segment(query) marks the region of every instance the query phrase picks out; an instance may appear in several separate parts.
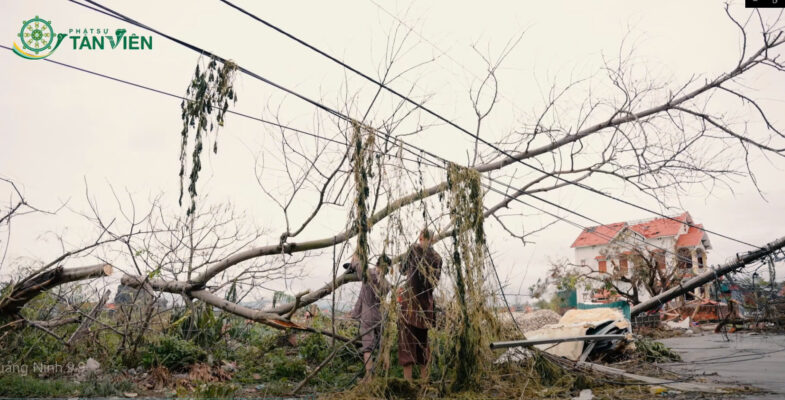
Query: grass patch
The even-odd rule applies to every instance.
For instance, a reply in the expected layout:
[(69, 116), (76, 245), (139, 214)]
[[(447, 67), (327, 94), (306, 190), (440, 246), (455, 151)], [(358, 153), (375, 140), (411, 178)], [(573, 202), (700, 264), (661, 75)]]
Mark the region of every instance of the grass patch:
[(66, 397), (70, 396), (91, 397), (103, 397), (120, 395), (124, 392), (133, 391), (133, 386), (130, 382), (124, 381), (114, 382), (108, 379), (102, 379), (89, 382), (76, 382), (64, 379), (40, 379), (32, 376), (12, 375), (0, 376), (0, 396), (24, 398), (31, 397)]

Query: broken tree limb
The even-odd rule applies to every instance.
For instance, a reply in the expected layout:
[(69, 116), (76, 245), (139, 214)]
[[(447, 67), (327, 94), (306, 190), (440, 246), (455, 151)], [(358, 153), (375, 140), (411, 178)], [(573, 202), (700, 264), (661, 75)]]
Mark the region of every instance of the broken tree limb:
[[(146, 283), (154, 290), (179, 294), (188, 293), (194, 290), (201, 290), (210, 279), (231, 266), (246, 260), (260, 256), (323, 248), (347, 240), (357, 233), (351, 229), (330, 238), (305, 242), (280, 244), (250, 249), (236, 254), (210, 266), (198, 277), (191, 281), (166, 280), (162, 279), (150, 279), (146, 276), (125, 275), (121, 281), (125, 286), (138, 287)], [(294, 310), (311, 304), (325, 297), (344, 284), (361, 280), (355, 272), (348, 272), (339, 276), (334, 280), (302, 297), (298, 303), (292, 302), (268, 309), (263, 311), (282, 315), (287, 314)], [(369, 224), (375, 223), (384, 218), (395, 210), (416, 200), (431, 196), (445, 189), (446, 183), (410, 194), (392, 203), (369, 218)], [(486, 218), (495, 211), (511, 203), (511, 197), (506, 197), (502, 201), (486, 210), (483, 214)], [(452, 236), (454, 229), (446, 229), (436, 234), (434, 243)], [(537, 189), (525, 190), (521, 189), (514, 196), (534, 193), (548, 190), (544, 189)], [(393, 264), (400, 262), (405, 255), (404, 253), (392, 257)], [(568, 184), (564, 183), (552, 187), (560, 187)], [(540, 180), (535, 180), (532, 185)], [(530, 184), (523, 187), (529, 188)]]
[(109, 292), (110, 291), (106, 290), (91, 311), (87, 314), (87, 318), (85, 318), (77, 329), (71, 336), (66, 343), (69, 345), (71, 345), (83, 335), (89, 328), (93, 323), (98, 314), (100, 313), (107, 301), (109, 296)]
[(357, 282), (360, 280), (358, 276), (355, 272), (351, 272), (342, 274), (336, 277), (334, 281), (332, 280), (316, 290), (310, 292), (301, 297), (297, 305), (293, 302), (285, 304), (266, 310), (268, 312), (280, 315), (286, 314), (299, 307), (301, 308), (311, 304), (328, 295), (336, 289), (344, 284), (352, 282)]
[(261, 310), (257, 310), (240, 305), (229, 301), (206, 290), (198, 290), (190, 293), (191, 297), (198, 299), (206, 303), (231, 313), (278, 329), (290, 329), (308, 332), (319, 333), (325, 335), (330, 336), (345, 342), (351, 340), (343, 336), (326, 331), (302, 326), (287, 319), (278, 314), (268, 312)]
[(308, 294), (309, 290), (307, 290), (300, 293), (296, 294), (295, 299), (295, 303), (290, 312), (286, 314), (285, 319), (290, 320), (299, 307), (300, 302), (302, 297), (307, 294)]
[(589, 341), (612, 340), (619, 340), (624, 339), (628, 335), (620, 334), (607, 334), (603, 335), (588, 335), (560, 338), (553, 338), (537, 339), (493, 342), (489, 345), (491, 349), (497, 349), (519, 347), (530, 346), (542, 344), (560, 343), (574, 341)]
[[(245, 313), (261, 312), (271, 314), (284, 315), (289, 313), (293, 310), (307, 306), (330, 294), (337, 288), (347, 283), (359, 281), (359, 278), (355, 272), (351, 272), (342, 274), (336, 278), (334, 282), (332, 280), (317, 290), (311, 291), (300, 297), (299, 302), (293, 302), (284, 304), (265, 310), (255, 310), (249, 309)], [(192, 295), (198, 292), (207, 292), (204, 290), (190, 290), (193, 284), (182, 281), (168, 281), (161, 279), (152, 279), (146, 280), (145, 277), (126, 275), (121, 280), (122, 284), (136, 288), (141, 286), (146, 282), (152, 289), (176, 294), (189, 293)], [(225, 311), (233, 312), (234, 307), (228, 307)], [(217, 299), (222, 299), (216, 296)]]
[(81, 322), (81, 317), (77, 315), (75, 316), (71, 316), (64, 318), (50, 321), (46, 320), (30, 321), (37, 325), (42, 326), (48, 328), (53, 328), (73, 323)]
[(39, 273), (24, 280), (24, 282), (15, 286), (7, 296), (0, 300), (0, 317), (17, 314), (25, 304), (44, 291), (66, 283), (111, 275), (113, 269), (111, 265), (107, 264), (97, 264), (93, 265), (66, 269), (61, 266), (45, 271)]
[(631, 314), (633, 316), (657, 307), (687, 292), (747, 265), (769, 255), (785, 246), (785, 236), (770, 243), (766, 246), (757, 250), (749, 252), (745, 255), (737, 257), (735, 261), (724, 264), (717, 267), (713, 267), (695, 277), (632, 307)]
[(66, 342), (59, 336), (55, 333), (53, 332), (47, 327), (41, 324), (37, 323), (37, 321), (26, 321), (27, 325), (28, 325), (37, 329), (38, 329), (51, 336), (60, 342), (66, 347), (70, 347), (70, 345)]

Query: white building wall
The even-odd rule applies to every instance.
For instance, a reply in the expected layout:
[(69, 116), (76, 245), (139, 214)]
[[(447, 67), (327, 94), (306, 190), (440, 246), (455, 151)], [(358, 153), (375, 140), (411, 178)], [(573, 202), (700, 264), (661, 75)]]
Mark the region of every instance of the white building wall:
[[(658, 237), (649, 239), (634, 239), (630, 238), (620, 245), (618, 242), (612, 244), (616, 247), (624, 248), (628, 246), (631, 250), (633, 246), (646, 246), (654, 248), (661, 248), (666, 250), (668, 259), (665, 261), (670, 265), (675, 265), (676, 260), (675, 251), (676, 237)], [(588, 265), (594, 273), (599, 275), (598, 271), (599, 265), (597, 258), (608, 248), (610, 244), (600, 245), (581, 247), (575, 248), (575, 256), (574, 263), (577, 265)], [(578, 300), (582, 302), (589, 302), (591, 299), (591, 291), (582, 286), (577, 289)], [(645, 289), (641, 289), (639, 293), (639, 297), (642, 302), (652, 297)], [(621, 290), (626, 290), (630, 288), (629, 283), (619, 282), (617, 284)], [(609, 260), (606, 265), (609, 271), (614, 267)], [(630, 244), (626, 246), (624, 243)]]

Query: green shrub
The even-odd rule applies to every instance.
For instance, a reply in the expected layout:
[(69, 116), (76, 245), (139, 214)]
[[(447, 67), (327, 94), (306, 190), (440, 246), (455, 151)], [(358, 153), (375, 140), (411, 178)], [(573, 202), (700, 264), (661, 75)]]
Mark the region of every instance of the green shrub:
[(284, 349), (277, 349), (265, 355), (265, 360), (271, 366), (270, 370), (272, 379), (300, 379), (305, 377), (307, 372), (307, 366), (305, 360), (297, 356), (293, 356), (287, 355)]
[(202, 347), (210, 347), (221, 341), (224, 337), (224, 325), (228, 320), (227, 314), (223, 312), (216, 313), (211, 305), (206, 304), (202, 302), (196, 302), (190, 307), (184, 307), (174, 310), (170, 315), (170, 334), (184, 340), (192, 342)]
[(181, 339), (169, 336), (164, 336), (159, 341), (149, 344), (142, 354), (141, 358), (142, 364), (146, 367), (163, 366), (173, 371), (180, 371), (184, 370), (189, 366), (195, 363), (205, 361), (207, 357), (207, 353), (203, 350), (192, 343)]
[(301, 357), (310, 362), (320, 362), (330, 354), (330, 347), (324, 336), (320, 334), (309, 334), (300, 341), (298, 347), (298, 352)]

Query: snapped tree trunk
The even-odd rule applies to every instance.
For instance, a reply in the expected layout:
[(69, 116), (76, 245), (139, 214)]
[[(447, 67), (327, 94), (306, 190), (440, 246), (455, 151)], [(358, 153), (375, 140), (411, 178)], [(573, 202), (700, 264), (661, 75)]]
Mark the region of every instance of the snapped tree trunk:
[(113, 269), (111, 265), (107, 264), (97, 264), (95, 265), (65, 269), (61, 265), (53, 269), (41, 272), (34, 276), (30, 277), (13, 287), (9, 293), (4, 298), (0, 299), (0, 318), (11, 316), (17, 314), (25, 304), (44, 291), (66, 283), (111, 275)]

